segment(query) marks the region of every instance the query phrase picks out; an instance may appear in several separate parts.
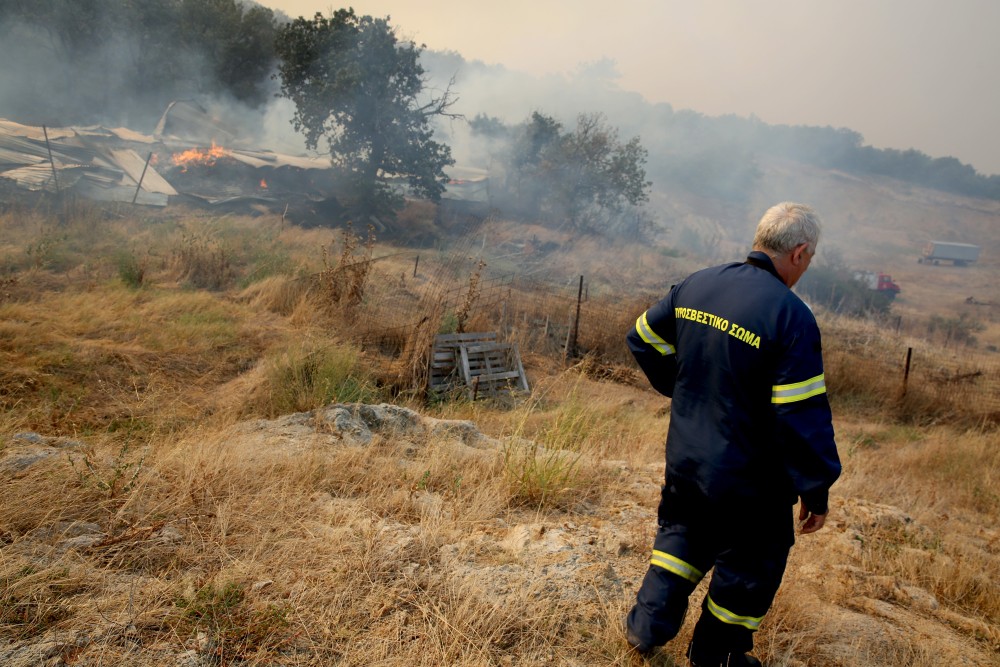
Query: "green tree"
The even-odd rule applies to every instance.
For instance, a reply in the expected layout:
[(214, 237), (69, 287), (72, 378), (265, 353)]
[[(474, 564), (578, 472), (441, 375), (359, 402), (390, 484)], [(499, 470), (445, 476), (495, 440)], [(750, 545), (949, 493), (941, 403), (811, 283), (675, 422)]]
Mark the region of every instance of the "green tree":
[(272, 10), (239, 0), (0, 0), (0, 58), (9, 70), (7, 93), (0, 101), (0, 114), (58, 123), (148, 121), (173, 99), (224, 92), (252, 105), (265, 102), (275, 59), (273, 44), (278, 25)]
[(220, 85), (238, 99), (253, 104), (265, 102), (267, 96), (263, 86), (275, 62), (274, 43), (278, 29), (273, 10), (257, 5), (246, 4), (232, 0), (181, 0), (179, 23), (184, 40), (203, 54), (207, 62), (206, 87)]
[(430, 121), (437, 116), (454, 116), (447, 111), (454, 102), (449, 89), (439, 96), (420, 99), (424, 89), (424, 71), (418, 60), (422, 48), (411, 42), (400, 42), (387, 20), (355, 15), (353, 9), (338, 9), (329, 19), (317, 13), (313, 19), (299, 18), (282, 28), (276, 41), (282, 94), (295, 102), (294, 127), (305, 135), (307, 146), (314, 148), (325, 138), (334, 164), (346, 173), (352, 194), (345, 203), (351, 212), (365, 216), (390, 215), (402, 205), (402, 196), (389, 185), (392, 177), (404, 178), (415, 193), (437, 202), (445, 186), (444, 167), (453, 163), (449, 146), (434, 142)]
[(545, 155), (555, 152), (561, 138), (562, 125), (553, 118), (536, 111), (532, 114), (515, 137), (510, 150), (508, 187), (511, 188), (518, 210), (531, 214), (540, 215), (545, 207), (546, 195), (550, 191), (552, 176), (551, 166)]
[(645, 166), (648, 154), (637, 136), (622, 143), (615, 128), (609, 126), (602, 114), (580, 114), (573, 132), (564, 132), (562, 125), (555, 119), (539, 112), (534, 112), (515, 134), (509, 152), (507, 185), (523, 214), (533, 214), (585, 228), (599, 221), (606, 222), (631, 208), (647, 202), (651, 183), (646, 180)]

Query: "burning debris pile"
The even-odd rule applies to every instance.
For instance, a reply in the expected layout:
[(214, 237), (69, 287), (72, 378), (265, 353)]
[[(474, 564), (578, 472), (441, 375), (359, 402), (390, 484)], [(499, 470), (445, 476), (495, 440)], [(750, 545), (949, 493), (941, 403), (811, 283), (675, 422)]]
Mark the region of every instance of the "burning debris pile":
[[(125, 128), (108, 128), (97, 126), (56, 128), (29, 126), (0, 118), (0, 191), (12, 197), (15, 190), (61, 194), (69, 192), (94, 200), (122, 202), (161, 207), (180, 200), (205, 206), (283, 213), (299, 223), (322, 224), (341, 209), (335, 195), (335, 173), (328, 158), (292, 155), (250, 148), (231, 131), (195, 104), (176, 101), (167, 107), (151, 136)], [(488, 198), (488, 180), (484, 170), (454, 169), (445, 198), (483, 204)], [(400, 178), (401, 192), (406, 187)]]
[[(332, 198), (333, 176), (328, 158), (297, 156), (241, 147), (233, 134), (192, 104), (181, 102), (171, 104), (150, 136), (126, 128), (84, 127), (53, 128), (30, 126), (0, 119), (0, 180), (25, 191), (76, 194), (93, 200), (126, 202), (163, 207), (172, 201), (185, 200), (209, 206), (259, 204), (279, 210), (290, 201), (322, 203)], [(217, 143), (220, 136), (227, 144)]]

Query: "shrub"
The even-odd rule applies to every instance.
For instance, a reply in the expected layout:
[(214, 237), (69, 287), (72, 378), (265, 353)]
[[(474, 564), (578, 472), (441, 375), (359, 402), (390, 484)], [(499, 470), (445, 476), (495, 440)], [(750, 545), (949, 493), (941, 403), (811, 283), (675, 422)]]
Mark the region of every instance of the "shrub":
[(320, 346), (306, 344), (288, 350), (267, 362), (265, 395), (258, 409), (270, 416), (310, 410), (334, 402), (378, 402), (380, 398), (378, 389), (360, 364), (356, 351), (347, 347), (331, 344)]
[(515, 504), (522, 504), (543, 507), (561, 506), (579, 499), (579, 493), (575, 487), (579, 474), (580, 453), (541, 448), (538, 443), (514, 437), (503, 450), (503, 460), (505, 476), (511, 488), (512, 500)]
[(146, 258), (138, 259), (134, 252), (126, 252), (122, 251), (117, 254), (115, 261), (118, 275), (124, 284), (130, 288), (137, 289), (143, 286), (145, 279), (147, 267), (147, 263)]
[(248, 603), (242, 586), (233, 582), (228, 582), (220, 587), (210, 584), (203, 586), (191, 596), (178, 598), (174, 605), (184, 611), (182, 625), (192, 625), (192, 630), (204, 632), (207, 636), (205, 652), (212, 656), (214, 663), (220, 665), (241, 664), (247, 659), (279, 648), (287, 641), (286, 630), (289, 624), (287, 617), (288, 610), (282, 607), (270, 605), (263, 609), (253, 609)]

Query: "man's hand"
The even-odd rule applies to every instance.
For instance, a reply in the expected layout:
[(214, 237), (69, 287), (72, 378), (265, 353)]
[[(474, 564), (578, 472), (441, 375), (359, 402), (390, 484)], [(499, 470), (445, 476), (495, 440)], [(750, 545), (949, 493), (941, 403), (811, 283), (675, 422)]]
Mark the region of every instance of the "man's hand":
[(800, 523), (799, 530), (800, 534), (806, 534), (815, 532), (822, 528), (829, 513), (817, 514), (810, 512), (806, 505), (801, 501), (799, 510), (798, 519)]

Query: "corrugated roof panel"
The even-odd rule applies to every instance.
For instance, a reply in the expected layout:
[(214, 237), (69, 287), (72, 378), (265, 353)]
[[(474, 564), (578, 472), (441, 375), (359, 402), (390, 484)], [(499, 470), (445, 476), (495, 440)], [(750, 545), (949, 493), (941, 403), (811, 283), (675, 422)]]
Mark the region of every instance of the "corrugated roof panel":
[(46, 130), (50, 141), (69, 138), (75, 136), (76, 132), (73, 127), (65, 128), (59, 128), (23, 125), (10, 120), (0, 119), (0, 135), (7, 135), (24, 137), (36, 140), (36, 141), (45, 142), (45, 134)]
[[(34, 191), (46, 190), (55, 192), (55, 184), (50, 163), (27, 166), (0, 173), (0, 177), (6, 178), (14, 181), (21, 187)], [(85, 173), (85, 167), (75, 167), (58, 170), (58, 184), (61, 191), (74, 187)]]
[(152, 144), (157, 142), (156, 138), (150, 135), (143, 134), (123, 127), (109, 129), (110, 132), (123, 141), (128, 141), (138, 143)]
[(126, 149), (126, 150), (109, 151), (119, 167), (137, 184), (141, 181), (142, 189), (151, 192), (174, 196), (179, 193), (154, 169), (153, 165), (146, 166), (146, 160), (140, 156), (134, 151)]
[(168, 204), (168, 195), (160, 193), (152, 193), (141, 189), (137, 196), (135, 185), (120, 185), (109, 187), (95, 184), (87, 180), (81, 180), (77, 190), (86, 197), (102, 201), (110, 201), (131, 203), (135, 197), (135, 204), (148, 205), (162, 207)]
[(47, 162), (47, 158), (41, 156), (28, 154), (21, 151), (10, 149), (0, 145), (0, 165), (5, 165), (14, 168), (21, 166), (25, 166)]
[(235, 149), (228, 152), (235, 159), (256, 168), (267, 167), (279, 168), (289, 166), (304, 169), (318, 169), (322, 170), (331, 168), (331, 163), (328, 158), (320, 157), (298, 156), (287, 155), (265, 151), (253, 151), (241, 149)]
[(43, 164), (27, 166), (9, 170), (2, 173), (0, 177), (6, 178), (15, 181), (20, 187), (35, 191), (48, 189), (54, 191), (53, 175), (51, 165), (47, 162)]

